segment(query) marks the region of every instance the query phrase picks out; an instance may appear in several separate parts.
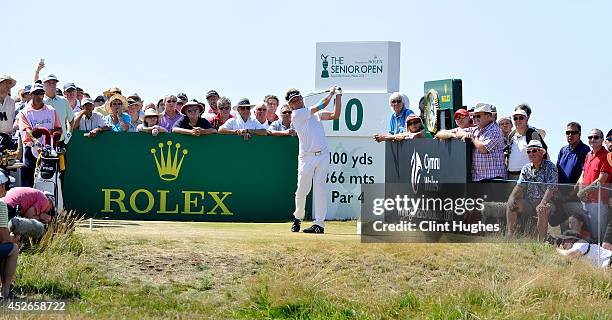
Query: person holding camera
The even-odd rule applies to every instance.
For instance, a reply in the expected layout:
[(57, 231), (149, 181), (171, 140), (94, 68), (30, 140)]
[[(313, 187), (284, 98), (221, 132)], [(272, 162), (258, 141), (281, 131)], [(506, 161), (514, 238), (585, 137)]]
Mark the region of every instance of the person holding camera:
[(564, 235), (557, 238), (560, 243), (556, 249), (558, 253), (564, 256), (577, 257), (583, 257), (590, 261), (595, 267), (612, 268), (612, 250), (605, 249), (597, 244), (592, 244), (580, 238), (580, 234), (571, 230), (564, 233)]

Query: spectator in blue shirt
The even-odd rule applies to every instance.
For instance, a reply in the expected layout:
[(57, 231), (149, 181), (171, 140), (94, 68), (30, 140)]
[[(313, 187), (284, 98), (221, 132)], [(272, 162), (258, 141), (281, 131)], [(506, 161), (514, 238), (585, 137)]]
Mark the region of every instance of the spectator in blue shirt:
[(584, 144), (581, 140), (581, 127), (579, 123), (575, 122), (571, 122), (567, 124), (565, 133), (568, 144), (559, 151), (557, 163), (558, 175), (558, 183), (576, 184), (582, 172), (586, 156), (590, 149), (588, 145)]
[(409, 102), (408, 98), (398, 92), (395, 92), (390, 96), (389, 101), (391, 108), (393, 112), (391, 115), (389, 125), (388, 134), (378, 134), (374, 135), (374, 139), (379, 142), (387, 140), (388, 137), (396, 135), (402, 133), (406, 132), (406, 121), (409, 116), (415, 113), (409, 109)]

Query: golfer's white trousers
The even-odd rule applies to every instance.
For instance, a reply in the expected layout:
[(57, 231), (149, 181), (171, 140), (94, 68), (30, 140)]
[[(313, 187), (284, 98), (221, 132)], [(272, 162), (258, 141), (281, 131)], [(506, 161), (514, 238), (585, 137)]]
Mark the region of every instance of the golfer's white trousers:
[(324, 228), (324, 222), (327, 211), (327, 195), (326, 180), (330, 159), (330, 155), (329, 151), (325, 151), (318, 155), (311, 154), (306, 154), (298, 156), (298, 168), (297, 189), (295, 195), (295, 204), (296, 208), (294, 214), (295, 218), (303, 220), (305, 213), (306, 198), (314, 184), (313, 198), (314, 206), (314, 210), (313, 215), (314, 219), (314, 223)]

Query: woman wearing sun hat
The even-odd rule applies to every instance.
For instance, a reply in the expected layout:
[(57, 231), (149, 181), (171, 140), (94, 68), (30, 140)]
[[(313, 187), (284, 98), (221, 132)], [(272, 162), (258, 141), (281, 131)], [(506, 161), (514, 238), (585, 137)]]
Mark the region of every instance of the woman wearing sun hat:
[(103, 118), (107, 123), (113, 132), (127, 132), (130, 127), (131, 117), (126, 113), (128, 110), (128, 103), (126, 98), (120, 94), (116, 94), (110, 97), (105, 105), (105, 109), (108, 114)]

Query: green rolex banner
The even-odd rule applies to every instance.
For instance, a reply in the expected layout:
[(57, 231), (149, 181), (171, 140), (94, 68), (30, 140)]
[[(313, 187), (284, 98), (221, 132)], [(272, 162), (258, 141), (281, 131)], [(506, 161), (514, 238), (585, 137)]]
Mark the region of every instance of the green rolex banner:
[(298, 140), (294, 137), (253, 137), (245, 142), (241, 136), (214, 135), (199, 137), (171, 134), (161, 134), (156, 137), (146, 134), (105, 132), (91, 139), (77, 134), (72, 137), (68, 148), (64, 191), (65, 207), (89, 217), (119, 219), (193, 221), (236, 221), (251, 222), (288, 221), (294, 209), (294, 194), (296, 187)]

